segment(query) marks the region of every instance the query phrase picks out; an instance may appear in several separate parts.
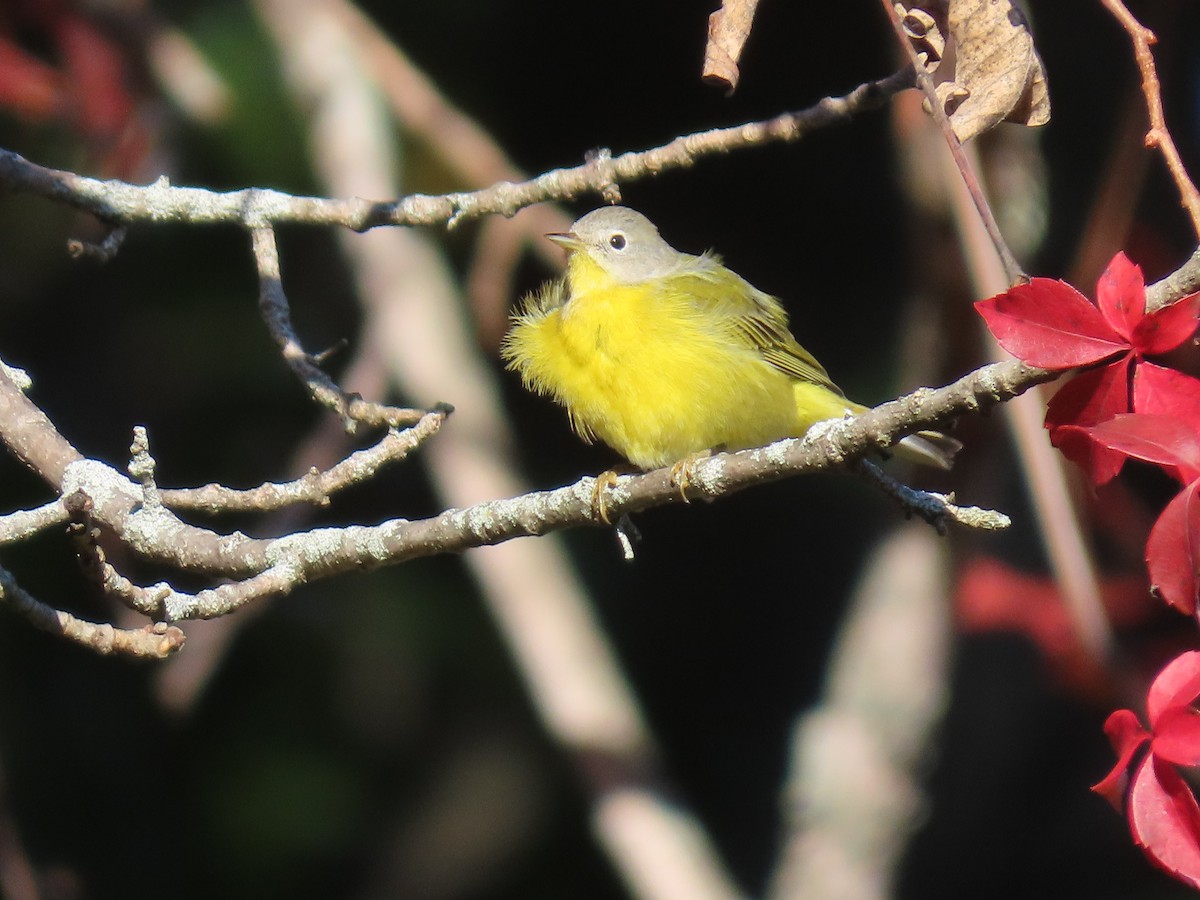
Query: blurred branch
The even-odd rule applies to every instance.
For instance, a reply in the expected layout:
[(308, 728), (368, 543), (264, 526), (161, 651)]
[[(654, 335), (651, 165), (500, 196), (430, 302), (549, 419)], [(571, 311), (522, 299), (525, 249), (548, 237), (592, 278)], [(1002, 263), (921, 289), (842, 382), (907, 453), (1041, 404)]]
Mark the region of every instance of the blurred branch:
[[(696, 816), (664, 796), (652, 737), (601, 626), (568, 562), (561, 541), (517, 542), (464, 557), (520, 671), (545, 728), (574, 764), (589, 793), (592, 825), (597, 840), (635, 897), (725, 900), (738, 894)], [(452, 274), (430, 236), (408, 229), (393, 229), (362, 236), (339, 234), (365, 313), (363, 333), (382, 358), (396, 388), (411, 396), (453, 396), (461, 411), (423, 456), (433, 484), (444, 504), (478, 509), (479, 500), (525, 490), (510, 450), (515, 442), (502, 412), (495, 371), (481, 360), (466, 329)], [(395, 130), (382, 117), (376, 94), (386, 87), (373, 85), (363, 63), (397, 57), (379, 49), (364, 54), (353, 29), (346, 28), (340, 2), (258, 2), (258, 9), (285, 62), (284, 74), (300, 105), (308, 110), (315, 171), (335, 195), (394, 195), (400, 192)], [(408, 102), (429, 91), (401, 91)]]
[(771, 900), (882, 900), (895, 895), (894, 888), (906, 840), (921, 823), (924, 800), (916, 778), (927, 753), (930, 735), (946, 704), (950, 635), (946, 547), (925, 528), (910, 525), (898, 529), (870, 554), (833, 648), (826, 685), (820, 704), (800, 718), (793, 732), (784, 802), (787, 828), (778, 865), (766, 896)]
[[(1095, 661), (1110, 660), (1115, 646), (1100, 593), (1099, 582), (1075, 502), (1068, 487), (1066, 459), (1046, 440), (1044, 428), (1045, 399), (1035, 392), (1005, 405), (1004, 411), (1025, 477), (1028, 493), (1051, 567), (1081, 642)], [(985, 230), (961, 190), (954, 193), (953, 214), (967, 262), (968, 271), (977, 296), (992, 296), (1007, 288), (1007, 273), (984, 234)], [(984, 336), (994, 360), (1008, 357), (990, 334)], [(948, 184), (958, 180), (947, 164), (943, 173)]]
[(912, 85), (908, 69), (882, 79), (865, 83), (843, 97), (829, 97), (804, 110), (762, 121), (690, 134), (653, 149), (620, 154), (597, 153), (581, 166), (550, 171), (524, 183), (500, 183), (478, 191), (437, 196), (415, 194), (396, 201), (372, 201), (359, 198), (335, 199), (295, 196), (272, 190), (253, 188), (230, 192), (172, 186), (164, 176), (147, 187), (102, 180), (37, 165), (11, 151), (0, 149), (0, 185), (8, 190), (31, 193), (90, 212), (105, 222), (126, 224), (145, 223), (239, 224), (252, 228), (288, 222), (316, 225), (341, 225), (360, 232), (383, 225), (454, 225), (465, 219), (490, 214), (511, 215), (523, 207), (542, 201), (569, 199), (583, 193), (608, 191), (619, 182), (651, 176), (671, 169), (688, 168), (701, 158), (776, 142), (793, 142), (822, 127), (847, 122), (860, 112), (879, 107), (895, 93)]
[[(348, 37), (358, 45), (360, 54), (405, 131), (426, 142), (444, 163), (472, 190), (503, 182), (524, 182), (530, 177), (504, 153), (500, 145), (481, 125), (452, 104), (422, 70), (356, 6), (344, 0), (328, 0), (327, 10), (342, 24)], [(482, 345), (494, 351), (507, 325), (507, 312), (511, 300), (513, 276), (523, 250), (529, 248), (546, 264), (558, 270), (564, 262), (559, 248), (540, 238), (547, 233), (567, 231), (572, 219), (551, 204), (535, 204), (510, 219), (489, 217), (482, 223), (475, 253), (471, 257), (467, 288)]]
[(40, 895), (37, 875), (23, 845), (9, 798), (5, 774), (0, 768), (0, 895), (7, 900), (39, 900)]
[(1190, 216), (1194, 232), (1200, 239), (1200, 193), (1188, 175), (1165, 121), (1160, 87), (1153, 55), (1150, 48), (1158, 40), (1153, 32), (1142, 25), (1129, 11), (1121, 0), (1101, 0), (1102, 4), (1109, 10), (1127, 32), (1133, 43), (1135, 60), (1140, 71), (1150, 127), (1145, 137), (1145, 147), (1158, 149), (1163, 157), (1180, 194), (1182, 204)]

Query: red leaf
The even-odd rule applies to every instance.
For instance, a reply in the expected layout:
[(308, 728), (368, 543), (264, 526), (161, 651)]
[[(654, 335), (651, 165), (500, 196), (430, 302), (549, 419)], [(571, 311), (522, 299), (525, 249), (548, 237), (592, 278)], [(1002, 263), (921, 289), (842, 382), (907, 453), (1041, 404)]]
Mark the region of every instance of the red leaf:
[[(962, 567), (954, 593), (956, 625), (963, 632), (1019, 632), (1034, 642), (1051, 667), (1056, 680), (1072, 691), (1091, 697), (1108, 696), (1111, 691), (1111, 676), (1081, 642), (1074, 620), (1063, 601), (1058, 586), (1053, 579), (1019, 571), (997, 560), (983, 557), (970, 560)], [(1102, 604), (1109, 620), (1115, 626), (1128, 626), (1142, 623), (1149, 612), (1162, 612), (1147, 592), (1144, 575), (1118, 577), (1105, 576), (1100, 583)]]
[(63, 108), (63, 79), (55, 69), (34, 57), (7, 38), (0, 37), (0, 91), (0, 107), (8, 108), (31, 120), (38, 121), (47, 119), (57, 114)]
[(1195, 887), (1200, 887), (1200, 808), (1184, 780), (1173, 766), (1148, 753), (1135, 775), (1129, 798), (1129, 822), (1134, 839), (1145, 851), (1151, 860), (1173, 876)]
[(1135, 366), (1133, 382), (1133, 412), (1173, 416), (1186, 422), (1196, 433), (1200, 434), (1200, 380), (1184, 374), (1176, 370), (1141, 361)]
[(1151, 355), (1165, 353), (1180, 345), (1195, 333), (1197, 325), (1197, 316), (1200, 311), (1200, 293), (1196, 293), (1157, 310), (1140, 321), (1132, 333), (1131, 341), (1139, 353)]
[(1196, 612), (1198, 595), (1200, 591), (1200, 489), (1200, 482), (1193, 481), (1167, 505), (1152, 528), (1146, 547), (1146, 558), (1152, 587), (1169, 605), (1190, 616)]
[(1089, 364), (1129, 349), (1129, 344), (1106, 323), (1100, 310), (1074, 288), (1065, 282), (1044, 278), (1035, 278), (1028, 284), (1018, 285), (1001, 294), (975, 304), (997, 341), (1011, 354), (1031, 365), (1053, 369), (1069, 368)]
[(1087, 435), (1076, 430), (1062, 429), (1066, 425), (1090, 426), (1130, 411), (1128, 371), (1133, 358), (1129, 356), (1108, 366), (1078, 374), (1057, 391), (1048, 404), (1045, 425), (1049, 429), (1051, 443), (1069, 459), (1082, 467), (1092, 482), (1098, 485), (1106, 483), (1119, 473), (1125, 458), (1122, 454), (1106, 449)]
[(1173, 706), (1162, 714), (1155, 725), (1151, 751), (1160, 758), (1178, 765), (1190, 766), (1200, 764), (1200, 712), (1189, 706)]
[(1141, 268), (1128, 259), (1124, 252), (1118, 252), (1112, 259), (1098, 280), (1096, 292), (1098, 306), (1108, 324), (1125, 339), (1131, 340), (1135, 329), (1142, 320), (1145, 313), (1145, 285)]
[[(1186, 482), (1200, 477), (1200, 435), (1179, 419), (1170, 416), (1139, 414), (1120, 414), (1104, 422), (1080, 429), (1103, 446), (1132, 457), (1165, 467), (1173, 467), (1184, 474)], [(1069, 429), (1076, 426), (1062, 426)]]
[(1192, 651), (1182, 652), (1167, 664), (1154, 678), (1147, 694), (1147, 714), (1152, 728), (1156, 728), (1158, 719), (1170, 708), (1190, 705), (1200, 694), (1200, 651)]
[(1106, 798), (1115, 808), (1120, 809), (1123, 796), (1122, 781), (1136, 750), (1152, 736), (1142, 728), (1135, 714), (1127, 709), (1121, 709), (1112, 713), (1105, 722), (1104, 730), (1118, 756), (1117, 761), (1104, 779), (1092, 786), (1091, 790)]
[(86, 136), (115, 137), (132, 116), (134, 104), (127, 88), (127, 66), (121, 48), (81, 15), (63, 15), (56, 22), (56, 40), (79, 105), (79, 124)]

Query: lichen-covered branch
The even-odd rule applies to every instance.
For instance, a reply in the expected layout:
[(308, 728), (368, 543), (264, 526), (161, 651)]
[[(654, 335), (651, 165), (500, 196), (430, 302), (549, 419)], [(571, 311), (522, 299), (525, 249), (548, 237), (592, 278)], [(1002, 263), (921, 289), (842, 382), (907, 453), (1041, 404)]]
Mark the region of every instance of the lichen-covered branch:
[[(282, 283), (279, 258), (274, 229), (267, 224), (251, 228), (252, 247), (259, 278), (259, 305), (262, 316), (284, 359), (307, 388), (315, 401), (341, 416), (350, 431), (358, 424), (393, 427), (414, 423), (427, 414), (424, 410), (402, 409), (371, 402), (346, 394), (320, 367), (317, 359), (303, 348), (292, 326), (290, 308)], [(438, 416), (444, 417), (444, 408)]]
[(327, 506), (335, 493), (353, 485), (367, 482), (384, 466), (404, 459), (423, 442), (439, 430), (446, 417), (445, 411), (436, 410), (427, 414), (413, 426), (404, 430), (389, 429), (375, 445), (352, 453), (345, 459), (323, 472), (314, 468), (298, 479), (285, 483), (266, 483), (250, 489), (237, 489), (217, 484), (210, 484), (194, 488), (161, 490), (162, 503), (176, 511), (202, 511), (213, 515), (240, 512), (268, 512), (299, 504)]
[(340, 225), (359, 231), (386, 225), (452, 225), (462, 220), (490, 214), (510, 215), (536, 202), (570, 199), (585, 193), (604, 193), (616, 184), (690, 166), (703, 157), (779, 142), (792, 142), (821, 127), (847, 122), (857, 113), (881, 106), (889, 97), (913, 84), (908, 69), (882, 79), (865, 83), (842, 97), (829, 97), (808, 108), (766, 120), (685, 135), (656, 148), (619, 154), (597, 153), (581, 166), (550, 171), (524, 183), (500, 183), (482, 190), (441, 195), (411, 195), (400, 200), (336, 199), (295, 196), (272, 190), (253, 188), (227, 192), (172, 186), (165, 177), (145, 186), (102, 180), (37, 165), (11, 151), (0, 149), (0, 187), (31, 193), (76, 207), (114, 224), (154, 223), (235, 224), (253, 228), (288, 222), (315, 225)]
[(6, 569), (0, 568), (0, 607), (7, 607), (20, 615), (40, 630), (60, 636), (89, 648), (103, 655), (116, 654), (147, 658), (164, 658), (182, 647), (185, 635), (179, 628), (162, 622), (153, 624), (141, 629), (120, 629), (105, 623), (92, 623), (41, 602), (25, 590)]

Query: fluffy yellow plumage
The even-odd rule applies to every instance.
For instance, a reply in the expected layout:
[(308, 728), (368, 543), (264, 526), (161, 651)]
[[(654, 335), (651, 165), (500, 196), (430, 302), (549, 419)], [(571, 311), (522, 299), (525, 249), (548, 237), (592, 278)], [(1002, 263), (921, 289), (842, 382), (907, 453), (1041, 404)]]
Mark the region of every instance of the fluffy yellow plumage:
[[(711, 448), (742, 449), (804, 434), (813, 423), (866, 409), (846, 399), (817, 360), (790, 335), (785, 311), (776, 299), (758, 290), (710, 254), (695, 256), (674, 250), (642, 214), (622, 207), (605, 207), (580, 218), (569, 233), (547, 236), (567, 249), (569, 256), (565, 278), (549, 283), (523, 303), (502, 346), (502, 355), (529, 389), (552, 398), (567, 409), (573, 428), (587, 441), (599, 438), (643, 470), (671, 464)], [(927, 464), (948, 467), (959, 442), (934, 432), (923, 432), (900, 443), (908, 456)]]

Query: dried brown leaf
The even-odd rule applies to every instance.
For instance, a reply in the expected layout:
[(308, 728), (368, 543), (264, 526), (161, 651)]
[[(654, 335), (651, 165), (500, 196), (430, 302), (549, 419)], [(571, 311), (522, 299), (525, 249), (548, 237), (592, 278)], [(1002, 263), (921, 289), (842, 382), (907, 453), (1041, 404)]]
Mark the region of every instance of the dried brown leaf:
[(946, 18), (947, 8), (944, 2), (930, 2), (918, 7), (907, 8), (903, 3), (897, 2), (894, 6), (900, 18), (903, 27), (917, 54), (920, 65), (930, 72), (935, 72), (945, 53), (946, 37)]
[(709, 83), (724, 87), (731, 94), (736, 88), (740, 75), (738, 62), (751, 29), (758, 0), (723, 0), (721, 8), (713, 12), (709, 18), (708, 34), (702, 78)]
[(1005, 120), (1030, 126), (1044, 125), (1050, 118), (1050, 104), (1045, 71), (1034, 45), (1031, 29), (1022, 11), (1010, 0), (950, 0), (948, 26), (955, 57), (954, 79), (938, 86), (938, 94), (960, 140), (965, 142)]

